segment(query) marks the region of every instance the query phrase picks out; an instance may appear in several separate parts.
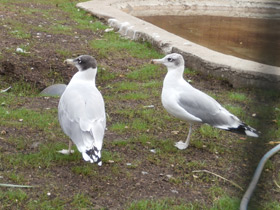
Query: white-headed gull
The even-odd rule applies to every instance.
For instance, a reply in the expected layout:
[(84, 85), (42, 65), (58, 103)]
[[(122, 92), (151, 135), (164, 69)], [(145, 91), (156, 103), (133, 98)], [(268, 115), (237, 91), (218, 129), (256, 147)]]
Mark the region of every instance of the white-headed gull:
[(165, 109), (172, 115), (178, 118), (189, 122), (190, 124), (189, 132), (185, 142), (179, 141), (174, 145), (179, 149), (185, 149), (188, 147), (191, 135), (192, 123), (205, 123), (217, 128), (253, 137), (258, 137), (257, 131), (244, 123), (224, 108), (214, 99), (208, 95), (193, 87), (183, 79), (184, 65), (184, 60), (182, 55), (175, 53), (166, 55), (163, 59), (153, 59), (150, 63), (157, 64), (162, 64), (166, 66), (168, 70), (163, 83), (163, 87), (161, 97), (162, 103)]
[(78, 71), (72, 78), (60, 99), (58, 107), (58, 116), (60, 124), (65, 134), (71, 138), (69, 145), (69, 149), (60, 151), (62, 154), (70, 154), (71, 152), (72, 140), (82, 154), (84, 161), (96, 162), (98, 165), (102, 166), (101, 156), (101, 152), (106, 124), (106, 119), (104, 101), (102, 95), (96, 87), (95, 82), (97, 71), (97, 64), (95, 59), (88, 55), (82, 55), (74, 59), (67, 59), (65, 62), (77, 67)]

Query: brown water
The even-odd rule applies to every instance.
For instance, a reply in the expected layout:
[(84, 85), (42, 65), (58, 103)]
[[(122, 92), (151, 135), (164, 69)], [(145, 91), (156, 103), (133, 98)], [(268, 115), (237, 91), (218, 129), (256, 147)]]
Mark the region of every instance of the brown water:
[(245, 18), (217, 17), (215, 16), (151, 16), (147, 17), (138, 17), (157, 26), (193, 42), (219, 52), (254, 61), (270, 65), (280, 66), (280, 20), (259, 19)]

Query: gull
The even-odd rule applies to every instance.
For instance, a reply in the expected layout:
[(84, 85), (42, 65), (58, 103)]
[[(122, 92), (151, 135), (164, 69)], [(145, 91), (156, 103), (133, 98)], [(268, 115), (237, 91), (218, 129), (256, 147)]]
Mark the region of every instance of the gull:
[(167, 55), (161, 59), (155, 59), (151, 60), (151, 64), (162, 64), (166, 66), (168, 71), (164, 79), (161, 97), (162, 103), (167, 112), (179, 119), (189, 122), (190, 126), (187, 138), (185, 142), (179, 141), (174, 145), (179, 149), (186, 149), (189, 145), (192, 128), (192, 123), (205, 123), (217, 128), (253, 137), (258, 137), (257, 131), (244, 123), (237, 117), (232, 114), (223, 107), (213, 98), (201, 91), (193, 87), (183, 78), (184, 67), (184, 60), (181, 54), (173, 53)]
[(74, 59), (68, 59), (64, 61), (67, 63), (76, 66), (78, 72), (74, 75), (61, 96), (58, 107), (58, 114), (59, 122), (65, 134), (70, 138), (68, 150), (61, 150), (60, 153), (69, 154), (74, 151), (71, 151), (72, 141), (76, 145), (78, 150), (82, 153), (83, 159), (92, 163), (95, 162), (100, 166), (102, 165), (101, 156), (101, 152), (106, 124), (106, 119), (104, 101), (102, 96), (95, 84), (95, 79), (97, 72), (97, 65), (96, 61), (92, 56), (86, 55), (82, 55)]

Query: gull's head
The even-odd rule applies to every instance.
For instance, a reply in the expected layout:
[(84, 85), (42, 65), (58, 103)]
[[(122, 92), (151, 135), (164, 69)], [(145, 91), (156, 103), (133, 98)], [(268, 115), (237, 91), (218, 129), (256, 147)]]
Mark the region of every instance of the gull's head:
[(165, 58), (159, 59), (155, 59), (151, 60), (151, 63), (154, 64), (161, 64), (165, 65), (168, 69), (168, 70), (172, 69), (176, 69), (180, 67), (184, 67), (184, 60), (182, 56), (182, 55), (175, 53), (171, 53), (173, 54), (169, 54), (164, 57)]
[(97, 64), (96, 60), (92, 56), (86, 55), (82, 55), (74, 59), (66, 59), (64, 62), (68, 64), (70, 64), (77, 67), (79, 71), (85, 71), (92, 68), (92, 69), (96, 69), (97, 68)]

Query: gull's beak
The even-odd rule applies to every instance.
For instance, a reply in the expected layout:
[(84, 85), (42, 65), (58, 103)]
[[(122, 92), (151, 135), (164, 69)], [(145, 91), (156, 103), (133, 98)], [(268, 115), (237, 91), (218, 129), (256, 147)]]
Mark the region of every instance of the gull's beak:
[(72, 65), (76, 65), (75, 64), (73, 59), (67, 59), (63, 61), (65, 62), (64, 63)]
[(149, 62), (152, 64), (162, 64), (163, 60), (162, 62), (162, 59), (153, 59)]

